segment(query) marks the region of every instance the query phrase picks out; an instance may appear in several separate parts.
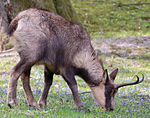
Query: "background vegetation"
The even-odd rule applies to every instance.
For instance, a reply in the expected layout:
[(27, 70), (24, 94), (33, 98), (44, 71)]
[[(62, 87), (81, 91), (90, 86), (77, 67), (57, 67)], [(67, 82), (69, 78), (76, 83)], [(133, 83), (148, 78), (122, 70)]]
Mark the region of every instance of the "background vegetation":
[[(120, 69), (115, 82), (118, 83), (125, 82), (134, 81), (133, 76), (137, 73), (141, 78), (140, 74), (142, 73), (146, 76), (144, 82), (138, 85), (125, 87), (120, 89), (116, 96), (115, 102), (116, 106), (114, 111), (110, 112), (103, 112), (99, 106), (94, 99), (91, 93), (79, 94), (85, 108), (79, 110), (75, 105), (74, 107), (72, 96), (70, 90), (63, 79), (59, 76), (55, 76), (53, 84), (48, 97), (48, 104), (47, 108), (39, 110), (28, 106), (23, 89), (21, 81), (19, 79), (17, 97), (20, 107), (15, 107), (14, 109), (10, 109), (6, 106), (7, 86), (8, 86), (9, 74), (13, 66), (18, 62), (19, 58), (16, 53), (10, 56), (0, 55), (0, 117), (4, 118), (13, 117), (29, 117), (36, 118), (40, 117), (63, 118), (97, 118), (95, 117), (104, 118), (149, 118), (150, 116), (150, 64), (149, 55), (144, 56), (138, 55), (134, 57), (122, 57), (111, 54), (108, 55), (104, 53), (99, 56), (103, 59), (106, 68), (111, 72), (114, 68), (118, 67)], [(87, 29), (92, 38), (109, 38), (135, 37), (148, 36), (150, 35), (149, 26), (150, 28), (150, 13), (149, 15), (150, 7), (149, 0), (89, 0), (72, 0), (73, 5), (82, 23)], [(32, 91), (37, 101), (41, 94), (44, 85), (43, 80), (43, 67), (37, 66), (32, 69), (31, 81)], [(90, 90), (83, 80), (78, 77), (76, 77), (78, 84), (80, 93)], [(144, 50), (149, 51), (149, 48), (145, 48)]]
[(122, 37), (133, 36), (150, 35), (150, 30), (149, 32), (150, 24), (150, 1), (148, 0), (72, 0), (74, 6), (76, 11), (81, 19), (82, 25), (83, 23), (93, 38), (106, 38), (111, 37), (109, 38), (116, 37)]

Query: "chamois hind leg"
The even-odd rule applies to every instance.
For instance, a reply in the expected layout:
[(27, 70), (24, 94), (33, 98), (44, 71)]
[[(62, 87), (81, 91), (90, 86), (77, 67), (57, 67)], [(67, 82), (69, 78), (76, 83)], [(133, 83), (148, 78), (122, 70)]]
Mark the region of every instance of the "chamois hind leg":
[(12, 105), (18, 105), (16, 98), (17, 87), (18, 79), (22, 73), (23, 73), (26, 68), (28, 68), (28, 63), (23, 59), (21, 59), (18, 64), (14, 67), (11, 73), (10, 80), (9, 78), (8, 89), (7, 100), (7, 104), (11, 109)]
[(49, 70), (46, 66), (44, 69), (44, 88), (41, 96), (38, 102), (39, 106), (41, 107), (45, 107), (47, 104), (47, 99), (48, 93), (53, 81), (53, 73), (49, 71)]
[(73, 98), (74, 98), (74, 102), (76, 106), (81, 107), (83, 106), (79, 97), (78, 92), (78, 88), (77, 83), (74, 76), (73, 72), (69, 70), (70, 71), (66, 71), (66, 72), (63, 76), (64, 79), (67, 83), (72, 92)]
[(22, 75), (21, 74), (21, 78), (23, 86), (27, 99), (29, 105), (31, 106), (35, 106), (36, 108), (40, 108), (39, 107), (36, 101), (33, 96), (30, 85), (30, 74), (31, 68), (27, 69), (29, 70), (24, 71)]

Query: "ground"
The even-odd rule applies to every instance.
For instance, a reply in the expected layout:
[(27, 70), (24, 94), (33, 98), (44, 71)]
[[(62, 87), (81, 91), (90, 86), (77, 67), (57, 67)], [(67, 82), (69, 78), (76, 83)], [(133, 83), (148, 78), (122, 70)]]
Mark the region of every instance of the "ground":
[(109, 55), (113, 54), (121, 57), (136, 58), (134, 57), (140, 58), (144, 57), (143, 58), (147, 56), (147, 58), (150, 57), (150, 36), (141, 36), (137, 37), (133, 37), (119, 38), (115, 38), (99, 39), (93, 39), (92, 41), (93, 45), (97, 51), (101, 51), (99, 52), (105, 54)]

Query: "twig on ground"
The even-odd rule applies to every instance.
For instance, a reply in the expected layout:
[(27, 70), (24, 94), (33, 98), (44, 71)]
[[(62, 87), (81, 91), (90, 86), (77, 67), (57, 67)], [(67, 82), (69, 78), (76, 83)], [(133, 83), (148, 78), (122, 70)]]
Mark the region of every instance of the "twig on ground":
[(9, 72), (0, 72), (0, 75), (5, 74), (9, 74)]
[(118, 7), (126, 6), (137, 5), (137, 6), (141, 5), (145, 5), (150, 4), (150, 3), (137, 3), (125, 4), (120, 3), (119, 2)]
[(87, 91), (79, 93), (80, 94), (91, 93), (91, 91)]
[(14, 51), (14, 48), (4, 51), (0, 52), (0, 54), (4, 54), (9, 53)]

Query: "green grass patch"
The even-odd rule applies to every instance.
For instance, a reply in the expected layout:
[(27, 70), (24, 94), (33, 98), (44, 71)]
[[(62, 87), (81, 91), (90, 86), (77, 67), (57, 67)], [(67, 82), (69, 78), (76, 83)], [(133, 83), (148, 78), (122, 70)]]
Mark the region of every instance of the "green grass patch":
[(137, 36), (146, 35), (150, 35), (149, 29), (150, 27), (150, 13), (149, 15), (150, 8), (150, 4), (149, 0), (143, 0), (145, 1), (137, 0), (72, 0), (73, 5), (77, 13), (80, 18), (81, 22), (87, 29), (93, 38), (110, 38), (115, 37), (113, 38), (124, 37)]

